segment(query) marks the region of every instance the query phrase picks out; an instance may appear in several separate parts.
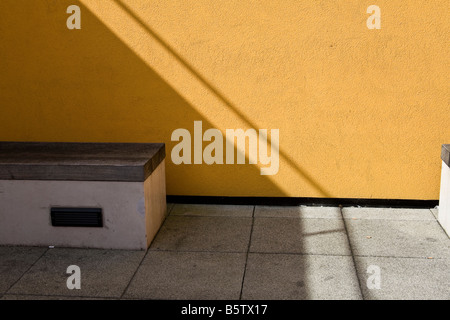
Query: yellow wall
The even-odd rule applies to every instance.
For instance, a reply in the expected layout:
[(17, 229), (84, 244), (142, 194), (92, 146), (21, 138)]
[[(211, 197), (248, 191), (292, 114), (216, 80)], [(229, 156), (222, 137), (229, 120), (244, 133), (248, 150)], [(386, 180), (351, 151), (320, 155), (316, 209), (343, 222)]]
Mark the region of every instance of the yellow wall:
[[(322, 1), (140, 0), (0, 0), (0, 140), (35, 141), (166, 142), (167, 159), (167, 193), (174, 195), (270, 196), (422, 199), (439, 199), (440, 145), (450, 142), (449, 20), (448, 0), (420, 1), (330, 1)], [(258, 165), (174, 165), (170, 159), (170, 152), (177, 142), (171, 142), (171, 133), (178, 128), (186, 128), (192, 132), (195, 119), (203, 121), (203, 128), (234, 129), (280, 129), (280, 167), (277, 175), (261, 176)], [(381, 30), (368, 30), (366, 7), (376, 3), (381, 9)], [(81, 8), (81, 30), (68, 30), (66, 8), (73, 3)]]

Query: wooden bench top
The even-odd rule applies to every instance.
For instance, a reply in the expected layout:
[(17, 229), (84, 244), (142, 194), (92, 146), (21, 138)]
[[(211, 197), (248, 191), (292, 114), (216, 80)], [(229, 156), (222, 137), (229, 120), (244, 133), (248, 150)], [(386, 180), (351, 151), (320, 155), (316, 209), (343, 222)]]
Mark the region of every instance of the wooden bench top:
[(144, 181), (157, 167), (165, 159), (165, 145), (161, 143), (77, 143), (55, 142), (0, 142), (0, 180), (65, 180), (88, 181)]

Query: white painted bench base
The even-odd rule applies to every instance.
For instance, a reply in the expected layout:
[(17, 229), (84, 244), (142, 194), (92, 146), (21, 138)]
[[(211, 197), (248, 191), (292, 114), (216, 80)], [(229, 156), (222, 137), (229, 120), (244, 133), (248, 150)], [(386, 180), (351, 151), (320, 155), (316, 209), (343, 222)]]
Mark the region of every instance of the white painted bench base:
[[(83, 247), (90, 248), (146, 250), (153, 239), (166, 216), (165, 164), (164, 159), (144, 182), (110, 181), (66, 181), (44, 180), (0, 180), (0, 245), (7, 245), (47, 246), (64, 247)], [(50, 207), (93, 207), (102, 208), (103, 214), (103, 228), (73, 227), (55, 227), (51, 226)]]
[(438, 220), (441, 225), (448, 235), (450, 236), (450, 168), (443, 160), (442, 165), (441, 177), (440, 194), (438, 216)]

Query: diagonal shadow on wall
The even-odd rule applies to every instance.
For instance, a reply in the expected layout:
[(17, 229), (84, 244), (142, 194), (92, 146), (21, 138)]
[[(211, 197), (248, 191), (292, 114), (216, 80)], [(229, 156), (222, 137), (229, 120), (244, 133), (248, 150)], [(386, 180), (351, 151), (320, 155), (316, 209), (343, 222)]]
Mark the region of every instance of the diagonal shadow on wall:
[[(259, 128), (256, 124), (239, 110), (231, 101), (220, 92), (220, 90), (213, 85), (206, 79), (200, 73), (160, 36), (134, 13), (129, 7), (120, 0), (112, 0), (118, 5), (134, 20), (142, 27), (159, 43), (199, 81), (211, 92), (228, 107), (231, 112), (235, 114), (251, 128)], [(324, 197), (332, 198), (332, 195), (305, 170), (299, 166), (280, 148), (280, 155), (284, 162), (287, 163), (294, 168), (298, 175), (304, 179)], [(271, 141), (269, 137), (267, 141)]]
[[(0, 111), (3, 120), (6, 125), (1, 132), (4, 140), (112, 142), (166, 142), (167, 181), (168, 195), (189, 195), (190, 185), (195, 181), (202, 181), (195, 186), (198, 193), (206, 195), (216, 192), (225, 194), (226, 190), (234, 190), (237, 184), (244, 184), (251, 192), (285, 195), (270, 179), (260, 175), (260, 169), (252, 165), (172, 165), (169, 153), (177, 142), (170, 141), (173, 130), (186, 127), (193, 134), (193, 121), (202, 120), (204, 131), (214, 126), (119, 39), (81, 3), (72, 1), (46, 1), (26, 2), (28, 10), (23, 10), (24, 1), (10, 1), (6, 6), (10, 14), (8, 18), (3, 20), (4, 25), (17, 25), (15, 32), (2, 32), (3, 43), (7, 43), (2, 52), (2, 60), (8, 62), (3, 69), (8, 88), (2, 98), (6, 105), (11, 106)], [(71, 4), (78, 4), (82, 11), (82, 30), (67, 30), (66, 25), (67, 15), (64, 10)], [(222, 179), (232, 172), (235, 177), (246, 177), (246, 179)]]
[[(0, 34), (3, 44), (0, 51), (2, 78), (2, 100), (7, 107), (0, 110), (0, 115), (5, 125), (1, 130), (2, 139), (24, 141), (144, 142), (165, 142), (168, 155), (175, 143), (170, 140), (172, 131), (178, 128), (184, 128), (198, 120), (203, 121), (203, 131), (214, 126), (149, 66), (131, 50), (79, 1), (44, 1), (12, 0), (2, 2), (2, 11), (9, 11), (0, 24)], [(284, 192), (267, 177), (261, 175), (258, 167), (251, 165), (226, 166), (222, 165), (206, 166), (188, 165), (176, 166), (171, 164), (168, 156), (167, 183), (168, 194), (181, 195), (189, 191), (191, 181), (202, 181), (195, 189), (206, 196), (213, 191), (218, 193), (233, 190), (236, 184), (243, 184), (253, 192), (285, 196)], [(159, 42), (207, 88), (252, 128), (258, 127), (243, 114), (196, 70), (178, 54), (160, 37), (120, 2), (115, 1)], [(83, 9), (82, 31), (69, 31), (65, 26), (67, 15), (63, 13), (70, 4), (76, 4)], [(281, 152), (282, 158), (296, 168), (297, 172), (326, 197), (330, 194), (301, 168), (291, 161), (285, 153)], [(303, 287), (303, 299), (308, 297), (307, 285)], [(299, 234), (297, 247), (302, 248), (302, 240)], [(299, 268), (298, 273), (303, 278), (304, 268)], [(235, 179), (222, 179), (232, 173)], [(300, 233), (302, 229), (300, 218), (297, 229)], [(239, 177), (246, 177), (252, 181), (244, 181)], [(4, 26), (14, 26), (14, 30), (8, 29)]]

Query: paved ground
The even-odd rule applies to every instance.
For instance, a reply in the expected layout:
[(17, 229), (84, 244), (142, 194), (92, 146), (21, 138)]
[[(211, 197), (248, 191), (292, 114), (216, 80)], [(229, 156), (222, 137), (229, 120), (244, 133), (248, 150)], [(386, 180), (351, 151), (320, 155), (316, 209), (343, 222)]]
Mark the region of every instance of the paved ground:
[[(383, 299), (450, 299), (450, 240), (436, 220), (437, 211), (433, 209), (395, 209), (310, 207), (214, 206), (172, 204), (168, 206), (170, 214), (147, 252), (137, 251), (29, 247), (0, 247), (0, 299), (71, 299), (75, 298), (128, 299)], [(81, 289), (69, 290), (65, 284), (69, 276), (66, 272), (69, 265), (78, 265), (81, 271)]]

